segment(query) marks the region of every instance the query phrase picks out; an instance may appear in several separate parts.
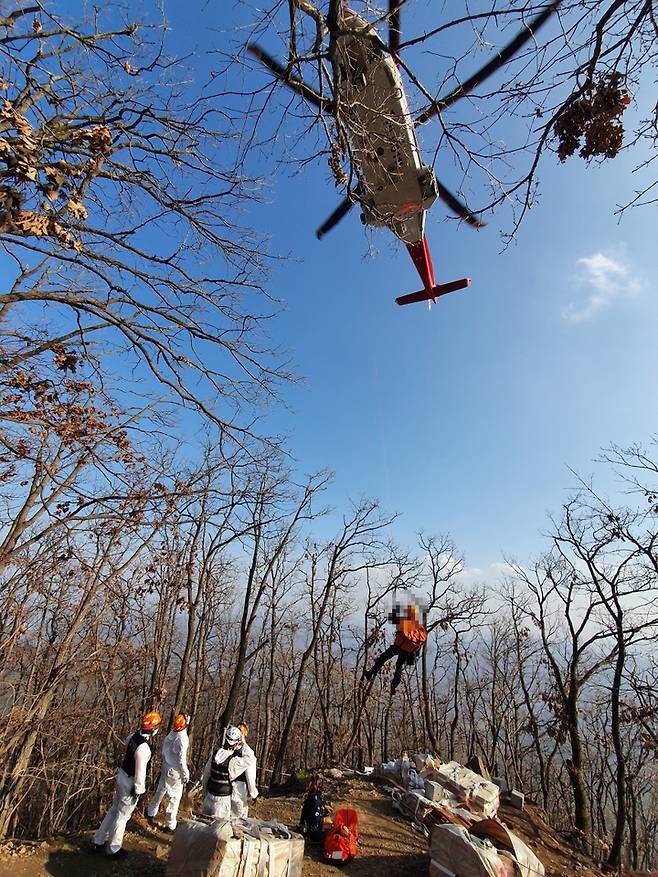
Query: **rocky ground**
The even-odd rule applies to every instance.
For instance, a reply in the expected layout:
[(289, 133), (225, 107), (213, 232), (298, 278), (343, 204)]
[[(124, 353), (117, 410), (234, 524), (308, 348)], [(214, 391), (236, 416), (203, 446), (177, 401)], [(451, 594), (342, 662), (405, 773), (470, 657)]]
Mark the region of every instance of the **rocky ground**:
[[(359, 853), (355, 860), (342, 868), (323, 862), (321, 848), (307, 844), (303, 877), (330, 877), (332, 872), (355, 877), (427, 877), (429, 862), (426, 839), (392, 810), (389, 796), (370, 783), (359, 780), (341, 780), (325, 782), (325, 795), (335, 809), (348, 806), (358, 811), (360, 828)], [(49, 874), (64, 877), (164, 877), (171, 837), (160, 831), (152, 829), (141, 814), (137, 813), (129, 825), (125, 845), (131, 856), (117, 863), (88, 852), (90, 836), (55, 839), (43, 842), (8, 841), (0, 845), (0, 877), (41, 877)], [(603, 877), (604, 872), (594, 867), (588, 859), (572, 850), (566, 840), (548, 826), (538, 809), (530, 805), (522, 812), (504, 806), (499, 815), (502, 821), (526, 840), (545, 865), (547, 877)], [(293, 788), (284, 794), (260, 798), (252, 815), (265, 819), (275, 819), (292, 827), (297, 825), (304, 790)]]

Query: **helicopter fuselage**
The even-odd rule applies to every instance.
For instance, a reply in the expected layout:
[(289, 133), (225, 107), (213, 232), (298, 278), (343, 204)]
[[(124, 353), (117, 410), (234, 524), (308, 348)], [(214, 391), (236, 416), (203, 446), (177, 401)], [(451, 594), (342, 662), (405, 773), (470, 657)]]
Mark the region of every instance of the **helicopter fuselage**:
[(362, 222), (374, 226), (386, 226), (405, 243), (413, 244), (423, 240), (425, 213), (438, 197), (438, 185), (432, 168), (423, 164), (400, 73), (392, 57), (382, 49), (375, 30), (365, 19), (348, 9), (343, 9), (341, 16), (341, 33), (336, 37), (333, 58), (336, 98), (335, 114), (348, 133), (359, 180), (357, 194), (362, 210)]

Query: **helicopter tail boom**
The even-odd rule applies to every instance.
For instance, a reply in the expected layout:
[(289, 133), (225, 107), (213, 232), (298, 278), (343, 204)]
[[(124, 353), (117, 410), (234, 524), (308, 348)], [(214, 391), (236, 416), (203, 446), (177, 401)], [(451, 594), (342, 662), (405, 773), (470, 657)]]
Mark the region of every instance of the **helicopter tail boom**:
[(405, 295), (396, 298), (396, 304), (403, 305), (426, 301), (436, 302), (438, 297), (469, 286), (471, 282), (469, 278), (464, 278), (444, 284), (436, 284), (432, 262), (426, 238), (423, 233), (422, 239), (413, 243), (407, 243), (406, 246), (420, 277), (424, 284), (424, 289), (418, 292)]
[(395, 300), (398, 305), (403, 305), (426, 301), (436, 302), (436, 298), (461, 289), (468, 287), (471, 281), (468, 277), (447, 283), (436, 285), (429, 289), (424, 289), (420, 291), (398, 297)]

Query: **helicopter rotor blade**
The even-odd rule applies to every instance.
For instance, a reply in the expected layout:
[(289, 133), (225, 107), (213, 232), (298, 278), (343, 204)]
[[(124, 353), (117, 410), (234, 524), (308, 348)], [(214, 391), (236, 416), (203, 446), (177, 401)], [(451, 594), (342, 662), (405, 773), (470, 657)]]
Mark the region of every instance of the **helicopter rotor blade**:
[(290, 71), (255, 43), (247, 43), (247, 50), (274, 74), (282, 82), (303, 98), (323, 112), (332, 112), (332, 101), (323, 97), (300, 79), (292, 76)]
[(343, 200), (316, 232), (316, 236), (319, 241), (328, 232), (334, 228), (336, 224), (341, 221), (354, 205), (354, 203), (349, 196), (343, 199)]
[(439, 99), (415, 120), (416, 125), (422, 124), (434, 117), (442, 111), (473, 90), (499, 69), (525, 45), (552, 15), (559, 5), (560, 0), (555, 0), (521, 30), (513, 40), (485, 65), (468, 79), (443, 98)]
[(480, 228), (485, 225), (469, 210), (467, 206), (454, 195), (439, 181), (437, 181), (439, 189), (439, 197), (454, 213), (473, 227)]
[(403, 0), (389, 0), (389, 48), (393, 57), (397, 59), (399, 55), (401, 34), (400, 23), (400, 11)]

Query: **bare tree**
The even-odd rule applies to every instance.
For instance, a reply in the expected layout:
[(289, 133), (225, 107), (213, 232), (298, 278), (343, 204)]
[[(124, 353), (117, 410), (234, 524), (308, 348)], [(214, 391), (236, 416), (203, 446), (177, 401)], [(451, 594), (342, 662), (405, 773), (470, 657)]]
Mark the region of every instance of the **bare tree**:
[[(616, 645), (611, 686), (611, 713), (610, 726), (616, 762), (616, 820), (608, 861), (611, 866), (620, 865), (626, 824), (626, 753), (623, 746), (621, 720), (622, 685), (630, 648), (638, 642), (653, 640), (658, 630), (658, 561), (654, 555), (658, 539), (657, 514), (651, 487), (645, 486), (644, 492), (649, 500), (648, 508), (613, 507), (588, 485), (565, 507), (563, 520), (555, 538), (555, 544), (563, 555), (569, 554), (579, 560), (587, 573), (588, 583), (605, 613)], [(655, 466), (644, 469), (646, 474), (655, 475)]]
[[(451, 638), (458, 638), (477, 625), (483, 613), (484, 607), (484, 596), (475, 590), (467, 589), (460, 585), (459, 574), (463, 569), (463, 559), (450, 535), (428, 537), (420, 534), (419, 541), (423, 566), (417, 586), (424, 589), (427, 612), (427, 635), (435, 634), (430, 641), (436, 649), (440, 649), (439, 634), (450, 630)], [(439, 741), (435, 729), (435, 718), (432, 714), (428, 670), (428, 647), (421, 653), (421, 671), (423, 714), (426, 733), (434, 751), (440, 751)], [(451, 752), (454, 747), (454, 729), (451, 739)], [(457, 720), (457, 710), (454, 712), (453, 729)], [(456, 670), (459, 664), (459, 655), (456, 651)]]
[[(281, 359), (271, 355), (263, 327), (277, 306), (262, 291), (267, 256), (258, 234), (235, 223), (237, 207), (256, 198), (258, 183), (239, 168), (230, 120), (181, 62), (169, 57), (164, 27), (140, 26), (139, 21), (123, 22), (121, 7), (109, 5), (92, 20), (75, 25), (64, 22), (41, 3), (12, 10), (0, 21), (0, 51), (5, 60), (4, 101), (0, 116), (0, 164), (3, 182), (0, 198), (0, 245), (15, 267), (14, 276), (0, 296), (0, 317), (4, 323), (0, 368), (13, 370), (49, 350), (72, 369), (81, 358), (94, 363), (108, 381), (116, 377), (121, 354), (122, 393), (140, 399), (145, 392), (197, 410), (220, 426), (222, 432), (246, 441), (253, 432), (253, 405), (274, 396), (278, 383), (290, 376)], [(131, 367), (137, 370), (138, 382), (125, 383)]]
[(325, 488), (329, 479), (326, 473), (310, 476), (300, 490), (293, 489), (286, 471), (274, 466), (270, 460), (270, 466), (266, 463), (262, 470), (256, 472), (251, 495), (246, 498), (246, 513), (248, 517), (244, 531), (244, 543), (250, 552), (249, 565), (243, 592), (240, 620), (238, 649), (227, 699), (220, 718), (220, 726), (225, 726), (231, 719), (237, 702), (252, 632), (265, 594), (272, 584), (272, 574), (294, 540), (301, 525), (324, 511), (313, 509), (313, 501)]
[(559, 726), (568, 737), (570, 752), (567, 768), (574, 801), (573, 821), (582, 841), (589, 841), (590, 819), (584, 772), (585, 768), (580, 713), (580, 703), (584, 686), (603, 668), (609, 666), (615, 650), (610, 644), (610, 631), (597, 625), (597, 613), (601, 606), (600, 600), (589, 592), (575, 563), (558, 553), (545, 555), (529, 572), (516, 565), (516, 578), (529, 591), (530, 600), (526, 601), (522, 595), (515, 599), (515, 611), (519, 611), (538, 628), (543, 648), (555, 687), (548, 701)]
[[(44, 643), (40, 661), (22, 685), (22, 697), (15, 704), (16, 720), (5, 725), (0, 743), (3, 755), (2, 790), (0, 797), (0, 836), (5, 836), (29, 786), (29, 766), (35, 746), (43, 725), (48, 722), (48, 713), (68, 674), (75, 654), (81, 629), (92, 612), (107, 612), (111, 604), (108, 600), (113, 582), (130, 571), (139, 555), (154, 538), (158, 528), (158, 521), (146, 516), (137, 524), (127, 525), (120, 499), (112, 515), (107, 511), (103, 525), (89, 528), (95, 539), (89, 547), (76, 547), (73, 533), (69, 538), (70, 561), (68, 570), (64, 566), (61, 579), (54, 577), (48, 604), (42, 604), (41, 610), (49, 620), (51, 627), (50, 642)], [(78, 591), (76, 603), (71, 605), (71, 591), (75, 587)]]
[(395, 518), (381, 513), (377, 502), (364, 499), (352, 508), (352, 512), (344, 517), (342, 527), (335, 541), (321, 548), (309, 546), (309, 566), (306, 576), (306, 586), (309, 610), (308, 639), (299, 661), (296, 682), (273, 764), (273, 781), (281, 781), (284, 760), (303, 687), (306, 668), (313, 655), (324, 617), (333, 595), (337, 590), (349, 587), (350, 579), (366, 568), (373, 552), (378, 553), (382, 543), (382, 532), (388, 528)]

